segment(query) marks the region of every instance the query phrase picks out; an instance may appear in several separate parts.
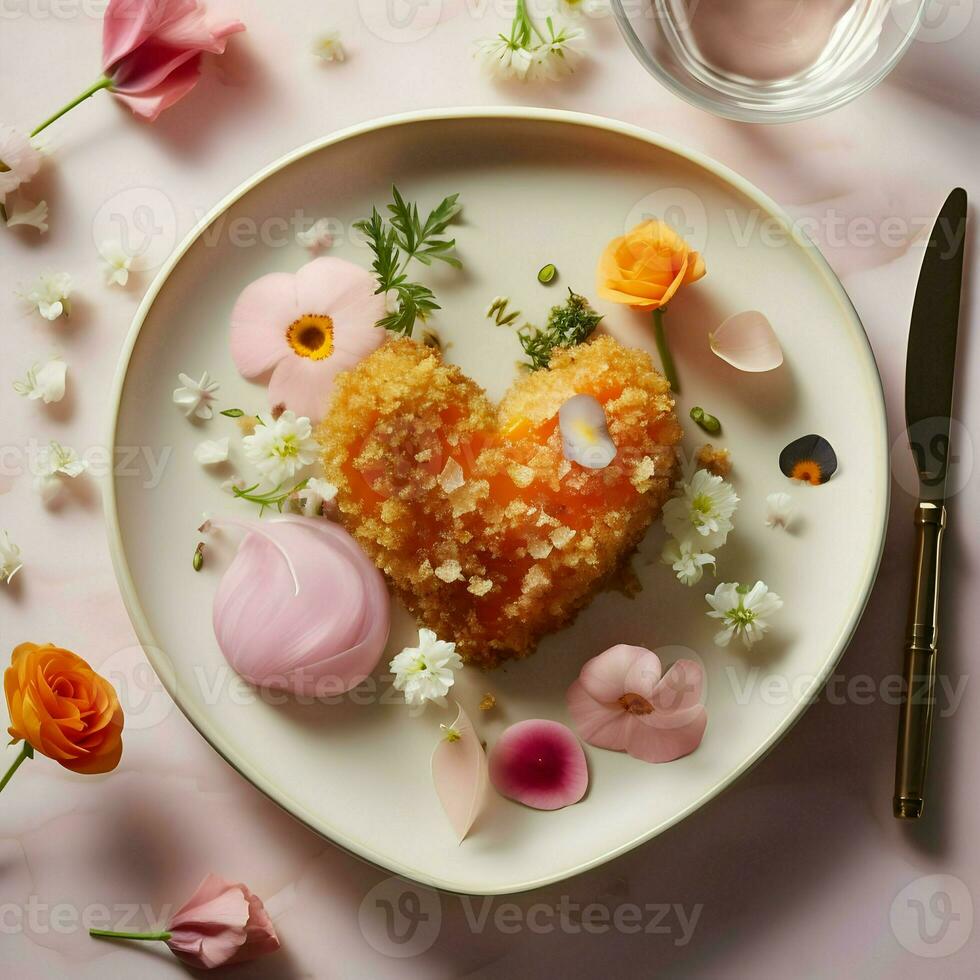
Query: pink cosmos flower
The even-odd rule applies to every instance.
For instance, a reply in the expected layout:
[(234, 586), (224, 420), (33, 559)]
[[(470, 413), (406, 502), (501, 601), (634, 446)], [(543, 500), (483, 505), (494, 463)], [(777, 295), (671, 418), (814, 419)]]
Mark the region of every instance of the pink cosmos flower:
[(171, 937), (165, 942), (179, 959), (193, 967), (206, 969), (247, 961), (278, 950), (280, 944), (271, 920), (262, 903), (244, 884), (228, 882), (214, 874), (209, 874), (191, 897), (175, 914), (168, 928)]
[(652, 763), (669, 762), (693, 752), (702, 740), (707, 721), (706, 711), (700, 701), (703, 684), (703, 670), (695, 661), (679, 659), (663, 674), (659, 656), (644, 648), (620, 644), (587, 661), (566, 694), (568, 708), (580, 736), (594, 746), (625, 752), (635, 758)]
[(338, 258), (322, 257), (305, 264), (296, 274), (272, 273), (259, 278), (244, 289), (232, 310), (230, 340), (232, 357), (241, 375), (252, 379), (272, 371), (267, 394), (271, 405), (283, 404), (297, 414), (317, 421), (325, 415), (334, 376), (355, 364), (382, 344), (386, 331), (374, 325), (385, 313), (384, 297), (375, 293), (377, 286), (374, 276), (360, 267)]
[(30, 139), (9, 126), (0, 126), (0, 204), (5, 204), (6, 196), (33, 177), (41, 167), (42, 155), (32, 144)]
[(224, 52), (228, 35), (246, 29), (238, 20), (211, 21), (199, 0), (111, 0), (103, 17), (103, 72), (111, 81), (110, 91), (129, 106), (134, 113), (151, 121), (189, 92), (197, 84), (202, 52), (220, 54)]

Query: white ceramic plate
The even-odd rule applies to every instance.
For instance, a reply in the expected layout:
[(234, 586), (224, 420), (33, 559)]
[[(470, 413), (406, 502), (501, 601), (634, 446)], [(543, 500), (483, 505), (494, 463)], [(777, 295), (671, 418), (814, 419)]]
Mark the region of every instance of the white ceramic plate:
[[(599, 864), (656, 835), (711, 799), (775, 745), (804, 710), (838, 660), (863, 610), (879, 562), (887, 504), (886, 428), (878, 375), (864, 332), (842, 288), (815, 248), (786, 234), (788, 219), (771, 200), (726, 168), (637, 128), (597, 118), (548, 110), (504, 108), (429, 112), (382, 120), (331, 135), (289, 155), (237, 189), (201, 223), (164, 266), (138, 311), (115, 383), (114, 447), (148, 447), (155, 457), (173, 447), (161, 480), (117, 474), (106, 499), (109, 533), (122, 593), (148, 657), (183, 712), (230, 764), (302, 822), (357, 855), (420, 882), (464, 893), (509, 893), (552, 882)], [(613, 592), (601, 594), (569, 629), (546, 639), (535, 656), (488, 674), (466, 669), (457, 689), (469, 706), (490, 690), (500, 706), (488, 715), (472, 711), (488, 742), (515, 720), (541, 716), (567, 721), (563, 693), (587, 658), (618, 642), (691, 649), (707, 666), (708, 731), (697, 753), (659, 767), (587, 746), (592, 785), (582, 803), (551, 814), (534, 811), (495, 796), (469, 839), (457, 846), (430, 784), (428, 761), (444, 717), (437, 707), (417, 716), (389, 695), (387, 678), (335, 705), (269, 704), (235, 680), (213, 640), (210, 598), (235, 543), (209, 545), (207, 568), (195, 575), (191, 560), (203, 511), (251, 515), (251, 506), (230, 498), (191, 455), (198, 441), (236, 431), (227, 418), (195, 426), (170, 402), (178, 372), (210, 371), (222, 384), (220, 406), (265, 409), (265, 390), (238, 378), (226, 345), (229, 310), (242, 287), (265, 272), (297, 269), (309, 257), (279, 225), (297, 210), (350, 223), (386, 201), (394, 180), (406, 196), (430, 204), (458, 190), (465, 214), (455, 233), (466, 272), (438, 271), (432, 279), (444, 308), (434, 321), (452, 359), (498, 397), (514, 378), (519, 346), (512, 330), (490, 325), (483, 312), (498, 293), (539, 323), (569, 285), (595, 298), (594, 268), (604, 242), (649, 214), (665, 216), (703, 250), (709, 274), (670, 304), (669, 331), (682, 382), (679, 415), (699, 403), (720, 418), (735, 460), (734, 480), (742, 501), (728, 546), (719, 554), (719, 581), (764, 579), (786, 599), (773, 634), (751, 653), (713, 648), (703, 586), (685, 590), (657, 560), (663, 531), (654, 526), (633, 564), (645, 588), (634, 600)], [(742, 375), (709, 353), (706, 334), (728, 315), (749, 308), (766, 312), (782, 339), (787, 363), (769, 375)], [(824, 434), (837, 449), (841, 469), (823, 488), (792, 487), (777, 469), (778, 452), (791, 438), (811, 432)], [(654, 350), (646, 317), (597, 301), (609, 331), (626, 343)], [(793, 534), (764, 527), (765, 496), (790, 489), (800, 514)], [(398, 609), (385, 662), (416, 635), (408, 614)], [(342, 235), (331, 253), (368, 265), (369, 249)], [(548, 261), (557, 264), (561, 277), (550, 289), (537, 284), (536, 271)], [(273, 241), (245, 246), (251, 225), (272, 231)], [(688, 451), (706, 439), (688, 423)]]

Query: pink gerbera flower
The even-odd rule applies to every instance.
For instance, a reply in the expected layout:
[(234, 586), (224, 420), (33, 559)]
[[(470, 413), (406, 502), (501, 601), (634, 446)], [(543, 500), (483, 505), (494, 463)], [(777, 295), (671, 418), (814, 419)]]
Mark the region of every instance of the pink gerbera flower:
[(325, 415), (334, 377), (375, 350), (385, 339), (385, 330), (374, 325), (385, 312), (384, 297), (375, 293), (377, 286), (374, 276), (360, 267), (338, 258), (322, 257), (305, 264), (296, 274), (272, 273), (259, 278), (244, 289), (232, 310), (230, 339), (232, 358), (243, 377), (255, 378), (271, 372), (268, 389), (270, 405), (283, 404), (289, 409), (316, 422)]
[(706, 711), (700, 701), (703, 683), (703, 669), (692, 660), (678, 660), (663, 674), (659, 656), (644, 648), (620, 644), (589, 660), (566, 693), (567, 705), (579, 735), (593, 746), (626, 752), (637, 759), (653, 763), (668, 762), (693, 752), (702, 740), (707, 720)]

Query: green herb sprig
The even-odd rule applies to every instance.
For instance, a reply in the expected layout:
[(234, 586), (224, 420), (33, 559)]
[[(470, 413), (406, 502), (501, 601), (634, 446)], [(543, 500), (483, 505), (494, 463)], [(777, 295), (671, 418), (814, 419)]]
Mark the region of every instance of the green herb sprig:
[(274, 507), (281, 513), (286, 502), (292, 495), (304, 489), (308, 483), (308, 479), (304, 479), (288, 489), (283, 490), (283, 485), (279, 484), (271, 490), (261, 493), (255, 493), (261, 484), (257, 483), (245, 488), (232, 487), (232, 492), (236, 498), (247, 500), (260, 506), (260, 516), (262, 516), (267, 508)]
[(519, 332), (519, 340), (528, 359), (528, 366), (531, 371), (548, 368), (554, 349), (574, 346), (583, 342), (593, 333), (603, 317), (594, 311), (585, 297), (575, 293), (569, 288), (569, 297), (564, 304), (555, 306), (551, 309), (546, 326), (543, 330), (526, 324)]
[(409, 281), (406, 270), (413, 259), (428, 267), (435, 261), (441, 261), (455, 268), (462, 268), (462, 263), (455, 254), (455, 240), (443, 237), (448, 227), (459, 213), (458, 194), (448, 196), (422, 220), (417, 205), (405, 201), (397, 187), (392, 186), (392, 203), (387, 205), (388, 215), (384, 218), (375, 206), (370, 217), (354, 223), (354, 227), (365, 235), (374, 254), (372, 266), (378, 280), (377, 294), (395, 292), (397, 299), (397, 308), (377, 321), (377, 325), (403, 336), (411, 336), (417, 319), (424, 321), (431, 312), (440, 308), (431, 289), (423, 284)]

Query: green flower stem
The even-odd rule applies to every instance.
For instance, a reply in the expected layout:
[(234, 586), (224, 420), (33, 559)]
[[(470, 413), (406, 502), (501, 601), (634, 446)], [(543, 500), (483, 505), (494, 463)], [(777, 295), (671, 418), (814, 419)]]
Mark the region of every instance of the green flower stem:
[(670, 384), (674, 393), (679, 395), (680, 389), (673, 360), (668, 345), (664, 328), (663, 319), (664, 309), (658, 308), (653, 311), (653, 319), (655, 340), (665, 376)]
[(166, 942), (171, 938), (171, 933), (166, 931), (143, 933), (103, 930), (99, 929), (90, 929), (89, 933), (92, 937), (115, 938), (133, 940), (161, 941)]
[(99, 79), (72, 101), (67, 104), (34, 129), (31, 133), (31, 137), (36, 136), (50, 125), (82, 102), (86, 100), (102, 89), (110, 88), (113, 82), (110, 78), (104, 76)]
[(33, 758), (34, 752), (33, 746), (29, 743), (25, 741), (21, 747), (21, 751), (0, 782), (0, 792), (4, 789), (19, 767), (25, 760)]
[(536, 35), (542, 43), (546, 40), (544, 36), (532, 19), (527, 9), (526, 0), (517, 0), (512, 30), (511, 40), (523, 47), (527, 47), (532, 39), (532, 34)]

